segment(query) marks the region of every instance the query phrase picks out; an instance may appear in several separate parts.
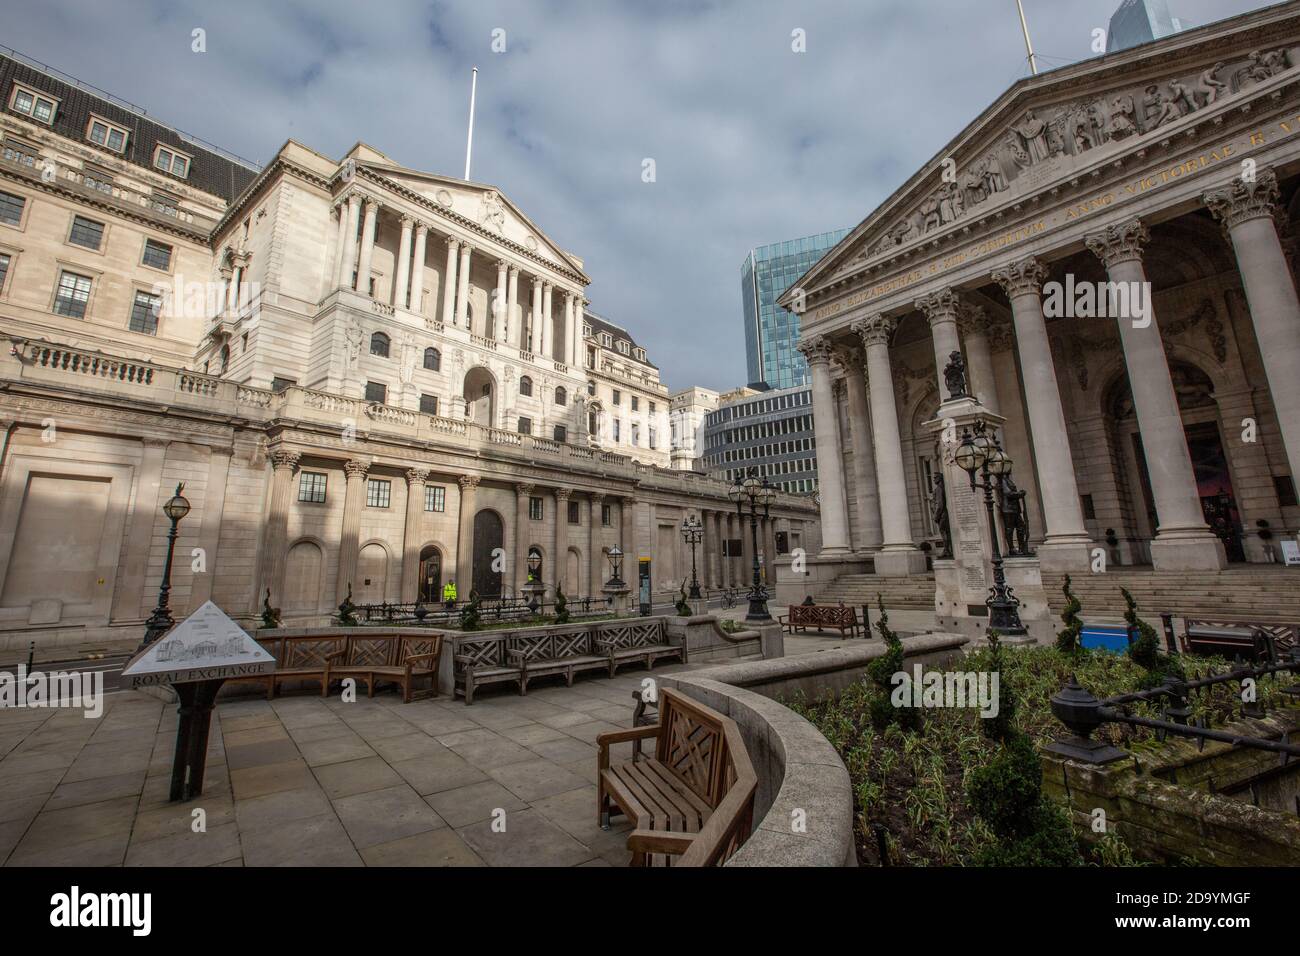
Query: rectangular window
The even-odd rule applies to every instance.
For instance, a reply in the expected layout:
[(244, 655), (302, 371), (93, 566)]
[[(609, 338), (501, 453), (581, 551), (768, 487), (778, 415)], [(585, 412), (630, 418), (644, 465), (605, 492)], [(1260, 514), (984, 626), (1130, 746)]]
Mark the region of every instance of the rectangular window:
[(421, 394), (420, 399), (420, 409), (421, 413), (433, 415), (438, 415), (438, 400), (437, 396), (426, 394)]
[(533, 521), (542, 521), (544, 516), (543, 501), (541, 497), (529, 497), (529, 519)]
[(581, 521), (580, 514), (580, 502), (572, 500), (568, 502), (568, 523), (572, 525), (580, 525)]
[(631, 398), (631, 410), (635, 412), (639, 410), (639, 397), (634, 395)]
[(518, 420), (518, 434), (531, 435), (532, 433), (532, 423), (530, 417), (520, 416)]
[(144, 265), (165, 271), (169, 269), (171, 264), (172, 246), (148, 238), (145, 243), (144, 252), (142, 261)]
[(603, 527), (612, 527), (612, 506), (609, 504), (602, 504), (601, 509), (601, 522)]
[(0, 292), (3, 292), (11, 260), (11, 256), (4, 254), (0, 254)]
[(367, 382), (365, 388), (365, 401), (383, 404), (386, 404), (386, 385), (379, 383)]
[(648, 429), (649, 447), (652, 450), (656, 448), (657, 441), (656, 436), (656, 429), (652, 426)]
[(445, 487), (438, 485), (425, 485), (425, 512), (445, 512)]
[(11, 101), (11, 108), (15, 111), (47, 125), (51, 125), (57, 106), (58, 101), (29, 88), (19, 86), (15, 84), (14, 91)]
[(563, 443), (567, 441), (567, 428), (563, 425), (555, 425), (553, 431), (553, 440), (557, 442)]
[(390, 507), (391, 491), (391, 481), (384, 479), (376, 479), (372, 478), (367, 480), (367, 507), (386, 508)]
[(656, 402), (652, 401), (648, 403), (649, 411), (652, 415), (656, 413)]
[(91, 289), (92, 281), (90, 277), (64, 271), (60, 276), (54, 304), (54, 313), (75, 318), (84, 318)]
[(302, 502), (315, 503), (325, 503), (326, 499), (327, 477), (325, 473), (304, 472), (300, 474), (298, 501)]
[(128, 135), (126, 130), (99, 118), (92, 116), (87, 130), (86, 137), (90, 142), (115, 152), (122, 153), (125, 147)]
[(0, 223), (12, 226), (17, 226), (21, 224), (22, 215), (25, 205), (25, 198), (0, 191)]
[(157, 333), (159, 312), (161, 308), (161, 297), (137, 290), (135, 295), (129, 323), (129, 331), (153, 335)]
[(612, 404), (616, 406), (621, 405), (621, 391), (618, 389), (614, 389), (612, 392)]
[(640, 434), (640, 430), (639, 425), (634, 423), (631, 427), (631, 441), (633, 446), (639, 446)]
[(68, 242), (90, 249), (98, 251), (102, 244), (104, 229), (104, 224), (79, 216), (74, 216)]
[(615, 443), (619, 442), (621, 439), (621, 422), (617, 419), (613, 419), (613, 439)]
[(1283, 475), (1274, 475), (1273, 480), (1280, 507), (1293, 507), (1297, 505), (1297, 496), (1295, 484), (1291, 476)]
[(155, 168), (181, 178), (186, 178), (188, 173), (190, 157), (170, 148), (158, 144), (154, 158), (154, 164)]
[(290, 378), (275, 376), (272, 381), (271, 386), (272, 392), (277, 393), (282, 392), (288, 388), (296, 384), (296, 380)]

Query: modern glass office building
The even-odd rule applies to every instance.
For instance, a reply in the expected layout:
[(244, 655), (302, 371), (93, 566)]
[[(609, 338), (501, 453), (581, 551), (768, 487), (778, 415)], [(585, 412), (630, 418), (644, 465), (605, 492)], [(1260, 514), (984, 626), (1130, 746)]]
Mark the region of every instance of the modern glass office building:
[(808, 384), (807, 367), (802, 355), (795, 348), (799, 338), (799, 317), (776, 304), (777, 297), (792, 285), (850, 230), (844, 229), (754, 248), (742, 264), (742, 297), (749, 384), (762, 383), (775, 390)]
[(1167, 0), (1123, 0), (1109, 22), (1107, 53), (1120, 51), (1170, 35), (1182, 29), (1180, 21), (1171, 15)]

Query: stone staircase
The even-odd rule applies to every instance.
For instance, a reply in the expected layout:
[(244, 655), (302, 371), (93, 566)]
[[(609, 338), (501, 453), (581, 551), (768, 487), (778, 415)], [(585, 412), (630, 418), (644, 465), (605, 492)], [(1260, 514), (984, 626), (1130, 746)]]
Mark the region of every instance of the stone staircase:
[[(1143, 618), (1158, 626), (1160, 613), (1168, 612), (1180, 617), (1286, 623), (1300, 623), (1300, 570), (1267, 565), (1239, 565), (1220, 572), (1179, 572), (1157, 571), (1150, 568), (1113, 567), (1104, 574), (1077, 573), (1072, 575), (1072, 589), (1081, 602), (1085, 621), (1092, 617), (1122, 617), (1125, 607), (1120, 587), (1127, 588), (1135, 598)], [(1065, 605), (1061, 574), (1045, 574), (1043, 583), (1055, 621)]]
[(904, 578), (886, 578), (867, 573), (846, 575), (839, 578), (814, 596), (818, 604), (836, 604), (841, 602), (848, 606), (859, 606), (869, 604), (874, 611), (877, 605), (877, 594), (882, 595), (886, 610), (935, 610), (935, 580), (932, 571), (920, 576)]

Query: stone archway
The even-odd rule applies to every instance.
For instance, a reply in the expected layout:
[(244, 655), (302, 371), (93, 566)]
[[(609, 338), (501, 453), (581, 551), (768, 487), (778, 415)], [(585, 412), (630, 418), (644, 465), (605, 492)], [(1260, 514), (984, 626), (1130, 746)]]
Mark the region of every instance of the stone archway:
[[(502, 577), (496, 557), (504, 552), (504, 525), (501, 517), (496, 511), (485, 509), (476, 513), (473, 522), (472, 587), (483, 598), (496, 598), (502, 594)], [(464, 590), (464, 582), (457, 582), (462, 598), (468, 599), (468, 592)]]
[(487, 427), (496, 427), (497, 419), (497, 384), (495, 378), (489, 370), (482, 366), (476, 366), (467, 372), (464, 380), (463, 395), (466, 405), (466, 419)]

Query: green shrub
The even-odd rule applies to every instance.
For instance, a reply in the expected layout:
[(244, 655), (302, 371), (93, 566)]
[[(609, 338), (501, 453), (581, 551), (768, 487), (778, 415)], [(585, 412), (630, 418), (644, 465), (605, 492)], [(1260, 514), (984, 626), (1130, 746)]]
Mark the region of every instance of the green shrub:
[(1125, 619), (1130, 628), (1137, 628), (1138, 636), (1127, 650), (1129, 658), (1147, 671), (1147, 678), (1142, 682), (1146, 686), (1155, 686), (1162, 683), (1169, 677), (1184, 679), (1183, 670), (1177, 659), (1161, 654), (1159, 637), (1155, 629), (1139, 617), (1136, 600), (1128, 590), (1121, 586), (1121, 593), (1126, 604)]
[(561, 584), (557, 582), (555, 590), (554, 616), (556, 624), (565, 624), (570, 622), (570, 615), (567, 608), (567, 600), (562, 591)]
[(1073, 653), (1081, 648), (1081, 632), (1084, 624), (1078, 615), (1083, 606), (1071, 589), (1071, 578), (1067, 573), (1064, 577), (1062, 590), (1067, 600), (1066, 606), (1060, 615), (1062, 622), (1066, 625), (1065, 629), (1057, 633), (1056, 640), (1056, 645), (1059, 650), (1068, 653)]
[(999, 632), (995, 629), (991, 629), (986, 633), (991, 646), (989, 652), (988, 673), (998, 673), (998, 709), (996, 715), (981, 719), (980, 724), (984, 736), (991, 740), (1004, 741), (1016, 732), (1015, 717), (1017, 708), (1015, 696), (1012, 692), (1009, 681), (1004, 673), (1004, 652), (1001, 646)]
[(480, 598), (476, 590), (471, 589), (469, 601), (460, 609), (460, 628), (465, 631), (473, 631), (478, 629), (480, 625)]

